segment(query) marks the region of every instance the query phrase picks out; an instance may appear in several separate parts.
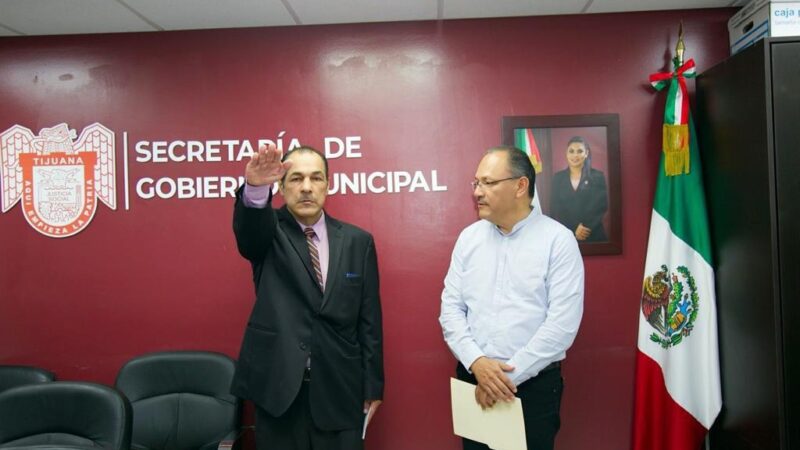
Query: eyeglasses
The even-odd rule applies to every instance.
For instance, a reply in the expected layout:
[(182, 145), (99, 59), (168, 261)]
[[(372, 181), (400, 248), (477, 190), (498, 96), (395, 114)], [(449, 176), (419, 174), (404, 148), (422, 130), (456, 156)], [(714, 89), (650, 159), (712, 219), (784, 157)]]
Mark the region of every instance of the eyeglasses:
[(471, 184), (473, 191), (478, 188), (490, 187), (504, 181), (513, 180), (521, 178), (522, 177), (508, 177), (510, 178), (499, 179), (501, 180), (488, 181), (472, 180)]

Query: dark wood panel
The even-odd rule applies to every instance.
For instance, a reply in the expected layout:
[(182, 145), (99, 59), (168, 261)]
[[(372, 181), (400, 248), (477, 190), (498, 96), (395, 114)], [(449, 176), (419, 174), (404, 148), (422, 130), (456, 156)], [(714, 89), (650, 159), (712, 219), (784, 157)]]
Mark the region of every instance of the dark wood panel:
[(775, 256), (772, 249), (773, 223), (771, 158), (767, 143), (769, 123), (765, 73), (765, 46), (762, 42), (703, 73), (698, 80), (698, 128), (704, 162), (717, 281), (720, 351), (723, 398), (723, 408), (711, 435), (712, 448), (721, 450), (754, 449), (778, 449), (780, 441), (779, 418), (778, 365), (775, 336), (776, 292), (774, 286)]
[(783, 387), (785, 435), (787, 448), (800, 448), (800, 402), (800, 328), (800, 303), (800, 236), (797, 231), (800, 218), (800, 177), (797, 172), (800, 168), (800, 82), (800, 42), (776, 42), (771, 45), (772, 67), (773, 136), (775, 150), (778, 233), (778, 247), (780, 264), (779, 283), (781, 302), (783, 366)]

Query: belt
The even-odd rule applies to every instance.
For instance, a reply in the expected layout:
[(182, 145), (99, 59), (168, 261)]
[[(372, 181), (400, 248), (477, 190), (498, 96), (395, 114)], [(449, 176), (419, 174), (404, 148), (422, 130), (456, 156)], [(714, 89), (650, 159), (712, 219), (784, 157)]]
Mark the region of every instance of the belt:
[(558, 361), (554, 361), (544, 368), (539, 372), (540, 374), (551, 370), (557, 369), (561, 367), (561, 362), (560, 360)]

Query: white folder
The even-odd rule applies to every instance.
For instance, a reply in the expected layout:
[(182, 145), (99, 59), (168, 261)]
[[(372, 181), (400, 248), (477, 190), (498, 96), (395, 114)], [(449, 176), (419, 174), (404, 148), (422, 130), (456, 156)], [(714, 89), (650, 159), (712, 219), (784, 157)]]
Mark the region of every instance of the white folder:
[(499, 401), (491, 408), (483, 410), (475, 399), (475, 385), (466, 382), (451, 378), (451, 400), (454, 430), (455, 434), (475, 441), (483, 443), (496, 450), (527, 450), (521, 399), (516, 398), (511, 402)]

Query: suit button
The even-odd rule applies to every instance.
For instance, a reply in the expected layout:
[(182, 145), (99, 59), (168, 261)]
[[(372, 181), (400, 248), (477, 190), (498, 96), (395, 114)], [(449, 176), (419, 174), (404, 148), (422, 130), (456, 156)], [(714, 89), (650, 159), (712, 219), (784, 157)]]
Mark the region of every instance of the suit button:
[(302, 343), (302, 341), (299, 346), (301, 350), (306, 351), (308, 349), (308, 345), (306, 343)]

